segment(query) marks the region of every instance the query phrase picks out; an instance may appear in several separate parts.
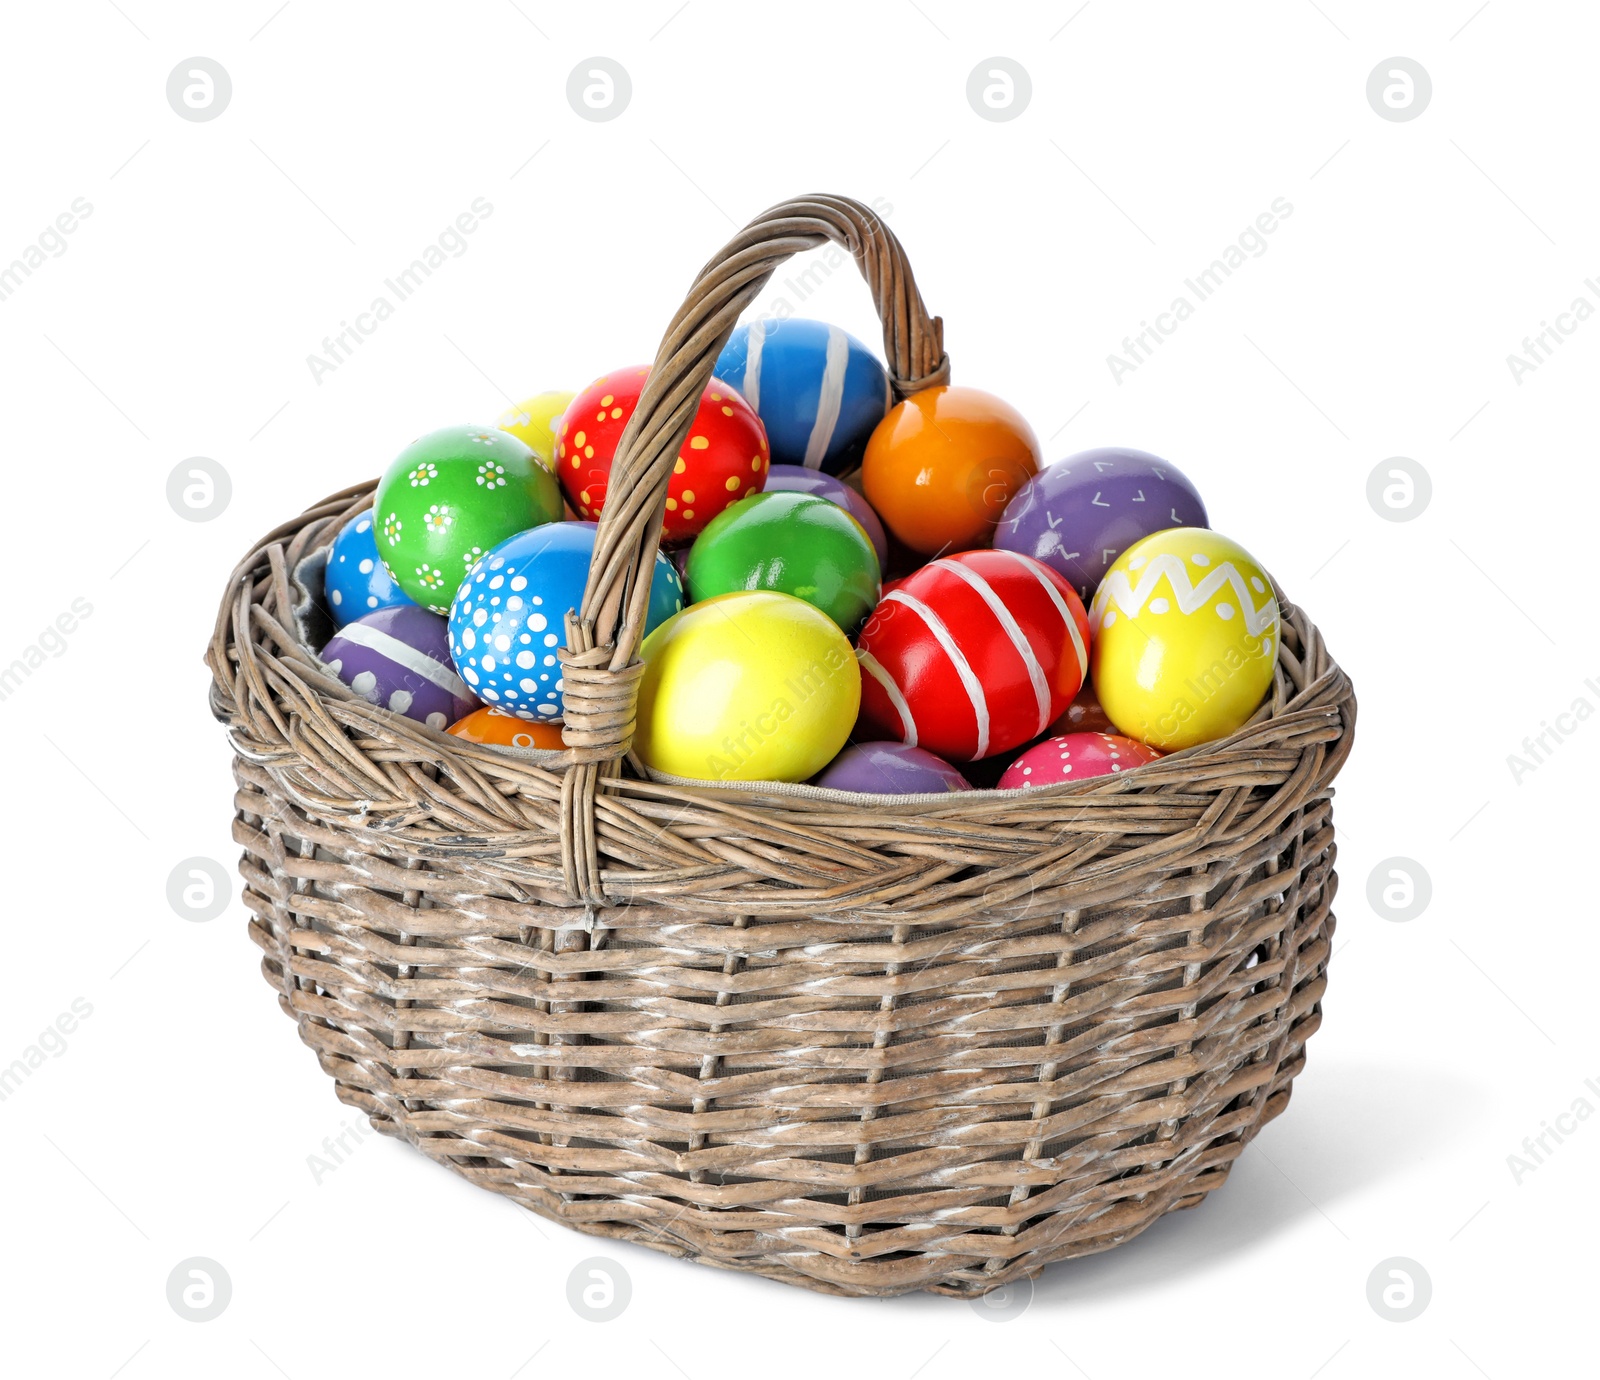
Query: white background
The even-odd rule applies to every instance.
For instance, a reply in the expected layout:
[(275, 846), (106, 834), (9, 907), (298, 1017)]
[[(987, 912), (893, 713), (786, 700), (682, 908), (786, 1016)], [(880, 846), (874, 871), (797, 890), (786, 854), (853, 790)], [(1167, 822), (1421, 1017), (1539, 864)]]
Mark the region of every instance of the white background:
[[(78, 196), (94, 211), (0, 307), (5, 445), (3, 665), (81, 596), (94, 612), (0, 707), (7, 815), (0, 1065), (81, 998), (93, 1013), (0, 1107), (5, 1200), (0, 1356), (15, 1375), (340, 1377), (386, 1370), (477, 1374), (941, 1378), (1006, 1368), (1093, 1377), (1547, 1375), (1589, 1368), (1600, 1117), (1586, 1120), (1518, 1184), (1506, 1158), (1581, 1097), (1600, 1109), (1592, 863), (1600, 722), (1589, 720), (1519, 785), (1506, 757), (1600, 678), (1594, 634), (1596, 319), (1518, 384), (1506, 357), (1600, 276), (1593, 149), (1600, 26), (1591, 6), (1283, 0), (1248, 5), (863, 3), (334, 5), (81, 3), (8, 7), (0, 63), (5, 149), (0, 265), (19, 255)], [(1318, 622), (1361, 695), (1358, 746), (1338, 786), (1342, 896), (1325, 1022), (1291, 1104), (1210, 1200), (1108, 1255), (1049, 1268), (1026, 1311), (1001, 1323), (947, 1298), (837, 1301), (556, 1229), (375, 1135), (317, 1184), (307, 1161), (351, 1119), (260, 978), (237, 896), (220, 920), (190, 924), (166, 905), (167, 874), (197, 854), (234, 866), (227, 747), (207, 710), (201, 655), (227, 571), (258, 535), (334, 488), (371, 476), (423, 429), (491, 418), (516, 397), (647, 359), (694, 271), (748, 216), (812, 189), (885, 200), (963, 382), (997, 391), (1030, 417), (1050, 457), (1117, 442), (1161, 453), (1200, 484), (1216, 527), (1245, 543)], [(1105, 358), (1280, 196), (1293, 216), (1147, 363), (1117, 383)], [(478, 196), (494, 211), (444, 268), (320, 385), (305, 360)], [(1412, 457), (1432, 475), (1433, 501), (1414, 522), (1383, 521), (1366, 500), (1367, 475), (1390, 456)], [(632, 104), (611, 123), (582, 121), (565, 100), (567, 73), (597, 53), (631, 73)], [(168, 72), (194, 54), (225, 66), (234, 95), (219, 119), (186, 123), (166, 103)], [(1394, 54), (1425, 66), (1434, 96), (1415, 121), (1380, 120), (1365, 98), (1369, 71)], [(633, 1302), (614, 1323), (583, 1321), (566, 1302), (568, 1273), (597, 1254), (627, 1270)], [(968, 73), (993, 54), (1026, 66), (1033, 99), (1014, 121), (981, 120), (965, 99)], [(165, 499), (168, 472), (196, 454), (228, 470), (232, 501), (212, 522), (181, 521)], [(1368, 873), (1399, 854), (1432, 876), (1432, 904), (1409, 924), (1384, 921), (1367, 902)], [(168, 1307), (166, 1277), (191, 1255), (219, 1261), (234, 1287), (226, 1312), (199, 1324)], [(1398, 1324), (1368, 1305), (1368, 1274), (1393, 1255), (1419, 1262), (1434, 1291), (1421, 1317)], [(872, 339), (868, 295), (846, 266), (802, 307)]]

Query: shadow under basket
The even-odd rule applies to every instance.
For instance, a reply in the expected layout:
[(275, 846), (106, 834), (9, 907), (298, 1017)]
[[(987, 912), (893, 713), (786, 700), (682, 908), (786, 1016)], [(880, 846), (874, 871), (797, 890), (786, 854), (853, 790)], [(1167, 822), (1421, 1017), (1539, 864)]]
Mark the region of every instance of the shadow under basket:
[(830, 1293), (982, 1295), (1061, 1259), (1108, 1249), (1220, 1186), (1249, 1140), (1285, 1107), (1318, 1021), (1335, 918), (1331, 784), (1351, 747), (1356, 700), (1309, 618), (1285, 601), (1274, 686), (1252, 722), (1227, 738), (1163, 758), (1130, 774), (1038, 790), (887, 799), (792, 788), (693, 786), (647, 779), (629, 753), (639, 668), (638, 570), (651, 570), (671, 468), (722, 343), (776, 266), (793, 253), (834, 240), (853, 255), (875, 297), (896, 397), (949, 380), (940, 321), (927, 315), (897, 239), (869, 208), (843, 198), (813, 195), (777, 206), (750, 224), (704, 268), (666, 336), (615, 461), (583, 607), (567, 617), (565, 753), (529, 754), (470, 744), (369, 704), (334, 679), (304, 642), (306, 598), (293, 573), (371, 498), (371, 483), (339, 493), (268, 534), (233, 572), (209, 650), (212, 708), (235, 748), (235, 831), (262, 970), (346, 1103), (456, 1172), (570, 1228)]

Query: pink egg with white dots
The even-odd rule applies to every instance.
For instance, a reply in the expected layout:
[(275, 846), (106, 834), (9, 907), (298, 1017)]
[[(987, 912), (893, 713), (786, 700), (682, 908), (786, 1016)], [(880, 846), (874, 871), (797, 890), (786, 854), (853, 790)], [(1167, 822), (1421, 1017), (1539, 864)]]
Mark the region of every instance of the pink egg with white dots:
[(1095, 732), (1080, 732), (1053, 737), (1032, 747), (1015, 759), (998, 782), (998, 789), (1018, 789), (1052, 785), (1129, 771), (1163, 756), (1156, 750), (1124, 736)]

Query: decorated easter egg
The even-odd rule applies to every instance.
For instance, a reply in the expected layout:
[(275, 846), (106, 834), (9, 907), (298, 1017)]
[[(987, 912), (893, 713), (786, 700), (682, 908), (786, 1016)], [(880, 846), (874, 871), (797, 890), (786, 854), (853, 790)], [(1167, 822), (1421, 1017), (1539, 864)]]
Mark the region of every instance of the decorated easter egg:
[(560, 723), (544, 721), (530, 721), (516, 716), (496, 706), (490, 705), (476, 710), (449, 727), (448, 733), (477, 744), (553, 750), (564, 749)]
[(554, 469), (555, 424), (576, 395), (572, 392), (548, 391), (524, 400), (501, 415), (496, 422), (496, 428), (506, 431), (525, 443), (547, 468)]
[(445, 619), (411, 603), (372, 612), (343, 626), (322, 649), (321, 658), (338, 678), (365, 699), (441, 731), (477, 707), (471, 691), (458, 675), (449, 657)]
[(955, 767), (924, 749), (898, 742), (867, 742), (848, 745), (812, 783), (820, 787), (853, 792), (887, 794), (919, 794), (971, 790), (970, 784)]
[(1149, 535), (1125, 550), (1102, 579), (1091, 607), (1094, 690), (1107, 715), (1121, 733), (1168, 752), (1231, 734), (1251, 717), (1273, 681), (1279, 634), (1279, 610), (1269, 576), (1241, 546), (1217, 533), (1201, 528), (1174, 528)]
[(1160, 757), (1161, 753), (1142, 743), (1118, 735), (1095, 732), (1078, 732), (1050, 738), (1028, 749), (1009, 766), (998, 782), (997, 789), (1016, 789), (1045, 786), (1127, 771)]
[(378, 485), (373, 511), (379, 522), (378, 552), (406, 595), (436, 613), (445, 613), (462, 578), (482, 555), (515, 533), (561, 518), (559, 485), (526, 444), (500, 429), (476, 426), (453, 426), (434, 431), (411, 443), (388, 467)]
[(903, 579), (882, 599), (857, 640), (863, 674), (862, 719), (872, 733), (922, 747), (952, 761), (972, 761), (1014, 749), (1043, 732), (1077, 694), (1088, 667), (1089, 632), (1083, 604), (1063, 577), (1037, 560), (1009, 551), (974, 551), (932, 561)]
[(842, 507), (818, 496), (792, 492), (762, 493), (740, 500), (714, 518), (694, 541), (687, 569), (690, 595), (696, 601), (741, 590), (770, 589), (793, 595), (821, 609), (851, 636), (871, 611), (879, 595), (879, 568), (873, 547), (861, 525)]
[(1090, 600), (1104, 573), (1128, 546), (1155, 531), (1170, 527), (1207, 527), (1207, 512), (1195, 487), (1176, 467), (1146, 452), (1122, 448), (1104, 448), (1081, 452), (1049, 466), (1026, 482), (1007, 506), (994, 537), (994, 546), (1019, 551), (1046, 562), (1065, 576), (1085, 601)]
[(895, 406), (873, 432), (864, 454), (861, 478), (865, 495), (890, 530), (904, 544), (924, 556), (988, 546), (1008, 502), (1039, 469), (1039, 445), (1030, 426), (1015, 409), (989, 393), (965, 387), (937, 387), (916, 392)]
[(862, 494), (830, 474), (801, 466), (773, 464), (769, 467), (764, 491), (792, 491), (816, 495), (845, 508), (859, 522), (873, 544), (881, 570), (886, 567), (888, 558), (887, 536), (881, 522)]
[(762, 418), (774, 461), (841, 474), (858, 466), (868, 438), (887, 412), (891, 398), (886, 368), (866, 345), (839, 328), (817, 320), (787, 318), (779, 320), (759, 319), (735, 328), (717, 361), (714, 375), (735, 386)]
[(325, 600), (336, 628), (375, 610), (409, 604), (413, 602), (397, 584), (379, 555), (375, 539), (373, 514), (369, 509), (349, 519), (335, 537), (324, 573)]
[[(714, 377), (704, 391), (693, 425), (683, 443), (669, 483), (662, 539), (678, 543), (693, 539), (721, 510), (748, 494), (762, 490), (769, 461), (768, 442), (758, 416), (732, 386)], [(606, 500), (610, 470), (620, 440), (637, 404), (649, 372), (645, 367), (615, 370), (586, 387), (567, 408), (557, 426), (556, 472), (572, 506), (583, 518), (598, 518)]]
[[(565, 615), (581, 604), (597, 531), (593, 522), (560, 522), (537, 527), (504, 541), (481, 558), (460, 586), (449, 614), (449, 652), (461, 676), (479, 698), (522, 720), (554, 720), (562, 717), (564, 708), (562, 671), (557, 653), (566, 643)], [(654, 565), (645, 629), (649, 631), (683, 607), (681, 582), (672, 563), (658, 552)]]
[(763, 590), (723, 594), (684, 609), (651, 634), (640, 649), (645, 668), (640, 682), (634, 750), (652, 770), (690, 778), (726, 781), (776, 780), (799, 782), (810, 778), (835, 757), (848, 738), (860, 705), (861, 677), (849, 643), (836, 623), (814, 606), (784, 593)]

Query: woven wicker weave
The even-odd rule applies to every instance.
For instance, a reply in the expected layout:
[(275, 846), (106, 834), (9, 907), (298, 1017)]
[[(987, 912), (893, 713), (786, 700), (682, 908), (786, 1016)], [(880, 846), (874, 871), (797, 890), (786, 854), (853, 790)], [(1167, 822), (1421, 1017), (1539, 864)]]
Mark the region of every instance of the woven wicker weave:
[(568, 617), (566, 753), (542, 758), (468, 744), (366, 703), (329, 675), (296, 635), (291, 571), (370, 499), (372, 484), (340, 492), (268, 534), (233, 572), (208, 653), (214, 709), (236, 752), (236, 832), (263, 971), (346, 1103), (469, 1179), (577, 1229), (838, 1294), (985, 1293), (1058, 1259), (1107, 1249), (1219, 1186), (1246, 1143), (1284, 1107), (1320, 1016), (1336, 886), (1329, 786), (1350, 748), (1356, 701), (1310, 620), (1286, 602), (1275, 685), (1255, 720), (1233, 735), (1117, 777), (1031, 791), (887, 799), (796, 789), (693, 787), (644, 779), (627, 754), (639, 668), (634, 656), (670, 469), (713, 364), (737, 317), (784, 257), (832, 239), (852, 252), (877, 302), (897, 393), (948, 379), (939, 320), (927, 316), (897, 239), (866, 206), (820, 195), (777, 206), (750, 225), (704, 268), (666, 336), (617, 458), (582, 613)]

